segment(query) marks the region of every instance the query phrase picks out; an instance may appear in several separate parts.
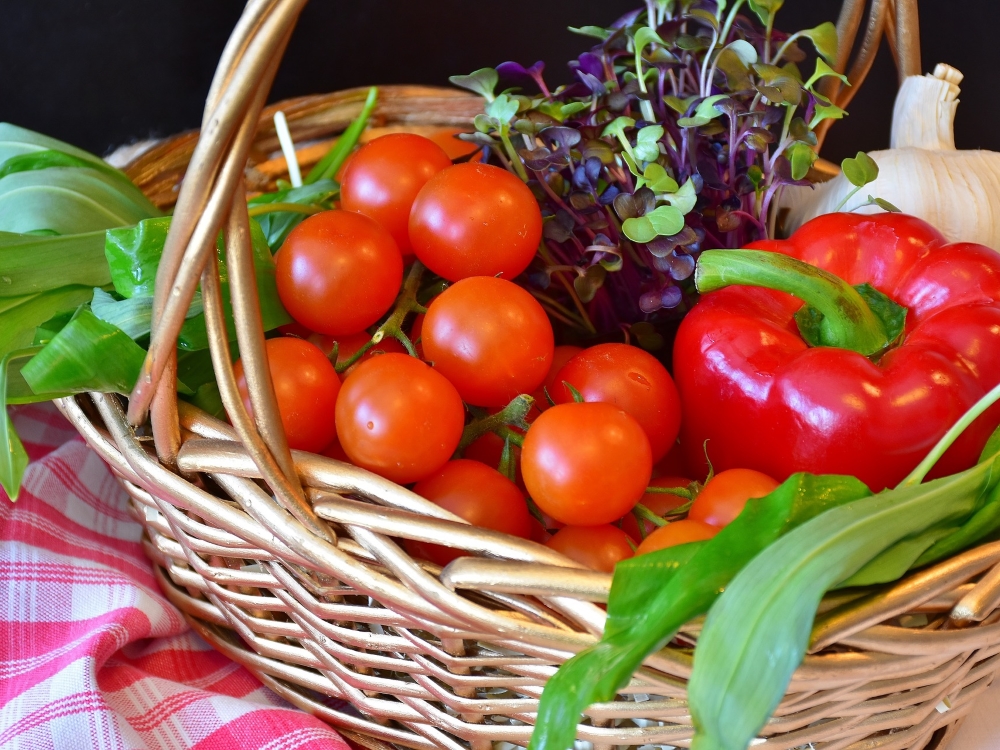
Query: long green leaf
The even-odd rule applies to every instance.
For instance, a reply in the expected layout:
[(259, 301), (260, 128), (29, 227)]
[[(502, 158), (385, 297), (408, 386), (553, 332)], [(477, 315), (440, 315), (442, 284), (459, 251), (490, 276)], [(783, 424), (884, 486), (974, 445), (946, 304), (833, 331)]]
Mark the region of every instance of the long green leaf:
[(332, 179), (356, 145), (377, 103), (378, 91), (377, 87), (370, 87), (360, 114), (348, 127), (338, 139), (327, 153), (310, 171), (304, 180), (304, 184), (311, 184), (326, 179)]
[(28, 464), (28, 456), (7, 411), (8, 377), (8, 370), (14, 360), (26, 360), (38, 352), (37, 347), (12, 351), (0, 359), (0, 411), (3, 415), (0, 426), (0, 484), (12, 502), (17, 500), (24, 473)]
[(54, 168), (14, 173), (0, 180), (0, 231), (25, 233), (37, 230), (51, 230), (61, 234), (75, 234), (134, 224), (143, 219), (159, 215), (159, 211), (136, 189), (93, 168)]
[(780, 702), (790, 679), (804, 656), (818, 603), (827, 589), (849, 578), (879, 554), (903, 539), (921, 534), (936, 525), (969, 517), (991, 485), (995, 464), (991, 461), (956, 475), (920, 485), (893, 490), (833, 508), (781, 537), (743, 568), (709, 612), (696, 649), (694, 668), (688, 687), (696, 733), (693, 746), (696, 750), (744, 750)]
[[(141, 296), (118, 300), (109, 293), (99, 288), (95, 288), (91, 308), (96, 317), (120, 329), (134, 340), (150, 334), (153, 312), (153, 296)], [(203, 305), (200, 293), (196, 293), (186, 317), (191, 318), (203, 314)]]
[(0, 314), (0, 359), (11, 351), (31, 346), (34, 342), (36, 328), (61, 312), (75, 309), (90, 299), (93, 293), (90, 287), (75, 286), (65, 287), (33, 296), (20, 304)]
[(101, 231), (60, 236), (34, 236), (0, 231), (0, 297), (6, 298), (43, 292), (70, 285), (100, 287), (111, 283), (111, 278), (104, 252), (105, 232)]
[(753, 557), (788, 531), (831, 508), (871, 494), (867, 487), (853, 477), (795, 474), (767, 497), (750, 500), (741, 514), (711, 540), (636, 557), (617, 565), (609, 603), (609, 618), (601, 641), (565, 663), (546, 685), (539, 708), (537, 724), (530, 743), (533, 750), (564, 750), (572, 745), (581, 711), (592, 702), (611, 700), (648, 655), (668, 642), (683, 624), (707, 611), (728, 583)]
[[(290, 188), (257, 196), (248, 201), (249, 207), (262, 206), (274, 203), (291, 204), (329, 208), (329, 199), (340, 190), (338, 184), (331, 179), (324, 179), (296, 188)], [(261, 214), (257, 218), (269, 246), (276, 252), (280, 247), (291, 230), (307, 217), (305, 214), (287, 211), (278, 211)]]
[(8, 123), (0, 123), (0, 164), (15, 156), (49, 150), (59, 151), (91, 163), (97, 168), (111, 168), (102, 159), (88, 152), (54, 138)]
[(69, 323), (53, 337), (51, 341), (22, 368), (21, 375), (35, 393), (58, 392), (78, 393), (83, 392), (108, 392), (129, 393), (138, 377), (146, 352), (119, 329), (99, 319), (86, 307), (82, 307)]
[(0, 179), (14, 173), (59, 167), (73, 167), (93, 169), (126, 183), (132, 184), (126, 175), (101, 160), (94, 161), (78, 157), (59, 150), (40, 150), (33, 152), (13, 156), (0, 163)]

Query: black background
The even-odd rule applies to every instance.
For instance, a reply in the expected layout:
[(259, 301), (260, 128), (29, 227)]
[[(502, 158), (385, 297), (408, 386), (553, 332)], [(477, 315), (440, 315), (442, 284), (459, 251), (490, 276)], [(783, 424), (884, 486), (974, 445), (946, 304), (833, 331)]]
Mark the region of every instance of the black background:
[[(153, 136), (164, 136), (197, 126), (214, 67), (244, 4), (235, 0), (0, 0), (0, 118), (58, 137), (102, 155), (119, 144)], [(566, 31), (567, 25), (606, 24), (641, 3), (637, 0), (508, 0), (502, 4), (461, 0), (356, 0), (352, 2), (313, 0), (304, 11), (275, 84), (270, 100), (364, 85), (386, 83), (447, 84), (447, 76), (514, 59), (527, 65), (541, 58), (547, 63), (546, 80), (553, 85), (568, 80), (566, 62), (591, 46), (588, 40)], [(991, 87), (996, 76), (1000, 12), (994, 0), (920, 0), (923, 69), (928, 72), (936, 62), (947, 62), (966, 73), (956, 125), (958, 147), (1000, 149), (999, 102)], [(837, 160), (856, 151), (886, 147), (897, 74), (884, 44), (876, 65), (843, 122), (834, 125), (822, 155)], [(788, 0), (778, 15), (778, 28), (791, 31), (836, 19), (840, 0)]]

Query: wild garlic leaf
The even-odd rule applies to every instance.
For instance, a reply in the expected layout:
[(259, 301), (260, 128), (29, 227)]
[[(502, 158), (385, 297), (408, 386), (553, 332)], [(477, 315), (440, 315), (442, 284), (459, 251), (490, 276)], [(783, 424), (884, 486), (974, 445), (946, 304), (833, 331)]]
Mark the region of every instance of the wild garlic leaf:
[(66, 285), (103, 286), (111, 282), (111, 278), (104, 252), (105, 232), (101, 230), (95, 232), (52, 236), (37, 236), (0, 231), (0, 257), (2, 264), (0, 275), (0, 298), (15, 297), (52, 290)]

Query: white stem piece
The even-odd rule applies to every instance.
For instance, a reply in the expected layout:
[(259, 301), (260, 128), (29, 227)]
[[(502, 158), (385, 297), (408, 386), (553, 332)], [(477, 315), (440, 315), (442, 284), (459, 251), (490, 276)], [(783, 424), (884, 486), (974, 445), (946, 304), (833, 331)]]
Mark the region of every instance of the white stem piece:
[(291, 135), (284, 112), (279, 110), (273, 117), (277, 137), (286, 161), (289, 173), (289, 179), (292, 187), (298, 187), (303, 186), (300, 169)]

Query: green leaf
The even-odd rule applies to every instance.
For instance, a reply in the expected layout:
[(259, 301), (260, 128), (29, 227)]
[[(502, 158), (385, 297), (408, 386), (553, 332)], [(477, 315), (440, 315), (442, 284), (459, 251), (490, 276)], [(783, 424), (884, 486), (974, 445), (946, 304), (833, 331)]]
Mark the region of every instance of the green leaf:
[(698, 642), (688, 691), (696, 733), (693, 748), (706, 747), (730, 750), (744, 750), (762, 727), (783, 696), (793, 672), (805, 653), (819, 600), (829, 588), (845, 580), (891, 546), (908, 537), (920, 535), (933, 526), (966, 518), (976, 508), (979, 497), (989, 489), (993, 466), (991, 461), (950, 477), (866, 497), (829, 510), (771, 543), (740, 571), (710, 610)]
[(220, 419), (226, 419), (226, 413), (217, 384), (214, 380), (198, 387), (193, 395), (185, 399), (210, 415)]
[(708, 97), (702, 100), (696, 107), (692, 116), (680, 118), (676, 122), (682, 127), (698, 127), (704, 125), (723, 114), (715, 105), (719, 101), (729, 98), (727, 94), (716, 94)]
[(719, 31), (719, 21), (714, 14), (706, 10), (696, 8), (688, 11), (686, 15), (688, 17), (696, 19), (704, 23), (714, 30)]
[(517, 113), (519, 106), (517, 100), (512, 99), (505, 94), (501, 94), (487, 104), (486, 109), (486, 115), (501, 124), (508, 124)]
[[(111, 230), (107, 233), (106, 254), (116, 292), (126, 299), (144, 296), (152, 296), (157, 267), (161, 257), (171, 217), (145, 220), (134, 227)], [(274, 261), (260, 225), (252, 219), (250, 223), (254, 266), (264, 328), (269, 330), (292, 321), (277, 295)], [(198, 350), (209, 346), (203, 316), (191, 311), (192, 316), (183, 325), (178, 343), (181, 349)], [(231, 340), (235, 334), (228, 288), (228, 269), (226, 264), (223, 241), (220, 236), (217, 245), (227, 327)]]
[(791, 165), (791, 175), (793, 179), (798, 180), (804, 179), (818, 156), (811, 146), (804, 142), (799, 141), (791, 144), (786, 151), (786, 155)]
[(113, 169), (106, 162), (95, 155), (66, 143), (42, 134), (8, 123), (0, 123), (0, 165), (15, 156), (45, 151), (58, 151), (89, 163), (96, 169)]
[(747, 170), (747, 175), (756, 189), (759, 189), (764, 177), (762, 169), (758, 165), (754, 164)]
[(369, 88), (365, 101), (359, 114), (335, 142), (327, 153), (309, 172), (303, 181), (306, 185), (333, 178), (356, 145), (374, 110), (378, 100), (378, 88), (373, 86)]
[[(256, 196), (248, 201), (248, 206), (252, 207), (276, 203), (312, 206), (324, 209), (331, 208), (330, 199), (339, 192), (339, 185), (331, 179), (323, 179), (295, 188), (290, 188)], [(279, 211), (261, 214), (255, 217), (260, 225), (269, 246), (276, 252), (293, 229), (307, 217), (305, 214), (289, 211)]]
[(570, 32), (584, 36), (595, 38), (602, 41), (606, 40), (612, 35), (613, 30), (591, 25), (587, 25), (580, 27), (567, 27)]
[(662, 197), (663, 199), (678, 210), (682, 215), (686, 215), (692, 211), (697, 201), (694, 182), (689, 178), (682, 186), (673, 193)]
[(110, 275), (104, 253), (104, 231), (58, 236), (34, 236), (0, 231), (0, 297), (18, 297), (47, 291), (68, 285), (103, 286), (111, 282)]
[(744, 40), (736, 40), (725, 46), (724, 51), (729, 51), (735, 54), (746, 68), (758, 62), (758, 54), (756, 48), (751, 44)]
[(684, 99), (671, 95), (669, 95), (664, 98), (665, 103), (672, 109), (680, 114), (686, 112), (692, 103), (697, 100), (698, 96), (691, 96)]
[(656, 193), (675, 193), (678, 189), (678, 183), (668, 174), (663, 166), (655, 162), (650, 162), (643, 171), (643, 175), (636, 180), (636, 190), (646, 186)]
[(809, 124), (808, 128), (813, 129), (821, 122), (828, 119), (841, 119), (845, 116), (846, 111), (836, 105), (830, 104), (829, 105), (817, 104), (814, 110), (814, 115)]
[(126, 175), (101, 160), (86, 159), (57, 150), (41, 150), (12, 156), (0, 164), (0, 179), (9, 175), (20, 172), (38, 170), (53, 167), (73, 167), (95, 169), (116, 179), (121, 180), (130, 185), (132, 184)]
[(36, 328), (60, 313), (74, 310), (92, 297), (92, 287), (71, 286), (31, 296), (20, 304), (0, 314), (0, 359), (12, 351), (33, 345)]
[(648, 219), (657, 235), (670, 236), (680, 232), (684, 225), (684, 215), (677, 207), (670, 205), (661, 205), (645, 216), (644, 218)]
[(635, 120), (626, 116), (619, 116), (606, 125), (601, 134), (602, 137), (612, 135), (620, 139), (625, 138), (624, 131), (635, 126)]
[(861, 187), (874, 181), (878, 177), (879, 171), (878, 165), (868, 154), (859, 151), (855, 158), (845, 158), (841, 163), (843, 173), (850, 183), (857, 187)]
[(626, 237), (634, 242), (641, 243), (646, 243), (651, 241), (658, 235), (649, 219), (644, 216), (640, 217), (626, 219), (622, 225), (622, 230)]
[(748, 4), (751, 9), (758, 17), (763, 24), (767, 24), (770, 17), (772, 16), (782, 7), (784, 0), (749, 0)]
[(846, 85), (851, 85), (845, 75), (838, 73), (834, 70), (821, 58), (817, 58), (815, 71), (805, 84), (805, 88), (811, 90), (814, 83), (824, 77), (832, 76), (837, 78)]
[(682, 625), (708, 610), (727, 585), (748, 562), (788, 531), (828, 510), (870, 494), (864, 485), (852, 477), (795, 475), (766, 497), (749, 501), (741, 514), (709, 541), (669, 548), (621, 562), (616, 568), (608, 605), (608, 618), (602, 640), (564, 664), (544, 689), (531, 748), (535, 750), (562, 750), (571, 746), (580, 712), (592, 702), (611, 700), (647, 656), (667, 643)]
[(818, 26), (811, 29), (804, 30), (800, 32), (803, 36), (809, 37), (817, 51), (826, 61), (831, 62), (836, 57), (838, 49), (838, 37), (836, 27), (833, 23), (828, 21), (823, 23)]
[[(28, 457), (7, 411), (9, 391), (9, 372), (13, 367), (15, 360), (25, 361), (37, 352), (37, 347), (10, 352), (0, 359), (0, 410), (3, 414), (3, 418), (0, 422), (0, 485), (12, 502), (17, 500), (24, 473), (28, 464)], [(18, 375), (21, 368), (17, 368)]]
[(161, 213), (137, 188), (95, 169), (53, 167), (47, 169), (17, 172), (0, 179), (0, 231), (24, 233), (40, 229), (51, 230), (63, 235), (89, 232), (132, 224)]
[(119, 329), (99, 319), (84, 305), (73, 318), (20, 372), (25, 380), (36, 393), (49, 392), (114, 392), (126, 394), (132, 390), (147, 353)]
[(981, 452), (979, 459), (977, 463), (981, 463), (988, 460), (992, 460), (993, 457), (1000, 453), (1000, 426), (998, 426), (991, 435), (986, 444)]
[(658, 142), (663, 136), (665, 131), (663, 127), (659, 125), (650, 125), (640, 129), (636, 135), (636, 143), (634, 148), (634, 152), (637, 158), (643, 161), (653, 162), (660, 156)]
[(641, 52), (647, 45), (655, 43), (665, 47), (665, 43), (656, 31), (647, 26), (642, 26), (635, 32), (634, 42), (636, 51)]
[(869, 194), (868, 199), (869, 204), (873, 204), (878, 206), (888, 212), (901, 213), (901, 209), (882, 197), (874, 197)]
[(482, 96), (489, 101), (493, 101), (495, 88), (499, 80), (499, 76), (494, 68), (482, 68), (468, 75), (458, 75), (449, 77), (449, 81), (456, 86), (469, 90)]

